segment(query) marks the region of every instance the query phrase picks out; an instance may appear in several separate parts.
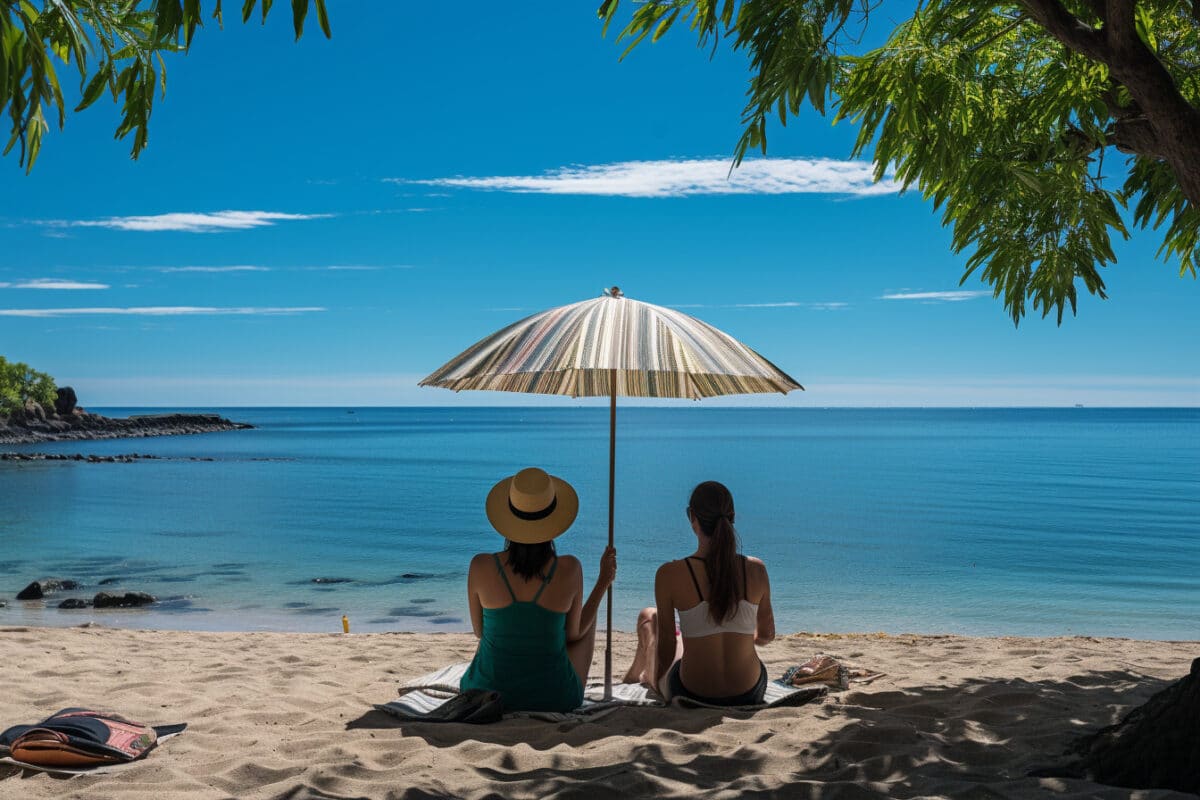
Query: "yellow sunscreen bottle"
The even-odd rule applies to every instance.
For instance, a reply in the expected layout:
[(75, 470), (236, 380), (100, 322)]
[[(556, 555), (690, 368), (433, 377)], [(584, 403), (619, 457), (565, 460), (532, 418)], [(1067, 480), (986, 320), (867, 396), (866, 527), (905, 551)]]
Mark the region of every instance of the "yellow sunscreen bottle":
[(350, 633), (350, 625), (349, 620), (347, 615), (343, 615), (342, 620), (343, 633)]

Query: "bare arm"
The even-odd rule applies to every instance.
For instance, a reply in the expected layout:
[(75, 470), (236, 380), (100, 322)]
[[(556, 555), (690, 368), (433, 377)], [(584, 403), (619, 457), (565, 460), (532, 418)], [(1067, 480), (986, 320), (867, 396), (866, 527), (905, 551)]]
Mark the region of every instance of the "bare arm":
[(773, 610), (771, 602), (769, 578), (764, 564), (759, 559), (750, 559), (761, 572), (761, 578), (764, 589), (759, 604), (756, 626), (755, 644), (760, 646), (771, 643), (774, 639), (776, 634)]
[[(582, 571), (580, 566), (578, 579), (580, 590), (568, 615), (567, 639), (570, 643), (586, 637), (595, 625), (599, 607), (615, 577), (616, 571), (616, 550), (610, 547), (603, 553), (596, 583), (586, 601), (580, 607), (578, 600), (582, 593)], [(576, 613), (572, 627), (572, 612)]]
[(653, 685), (657, 688), (662, 678), (674, 663), (677, 645), (675, 630), (675, 610), (667, 574), (670, 563), (661, 566), (656, 574), (655, 583), (655, 592), (657, 611), (657, 623), (658, 627), (655, 656), (653, 667)]
[(478, 639), (482, 636), (482, 606), (478, 591), (478, 575), (485, 555), (479, 554), (472, 559), (469, 569), (467, 586), (468, 600), (473, 632)]

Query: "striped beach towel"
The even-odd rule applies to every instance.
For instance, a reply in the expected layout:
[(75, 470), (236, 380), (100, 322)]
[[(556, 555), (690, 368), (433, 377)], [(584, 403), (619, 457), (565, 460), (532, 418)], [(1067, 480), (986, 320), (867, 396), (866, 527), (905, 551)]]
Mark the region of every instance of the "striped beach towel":
[[(429, 719), (431, 713), (458, 693), (459, 682), (470, 663), (453, 664), (402, 684), (400, 698), (387, 703), (374, 705), (376, 709), (402, 719), (411, 720)], [(604, 700), (604, 683), (592, 683), (585, 691), (585, 698), (581, 707), (569, 712), (518, 711), (505, 713), (504, 718), (527, 718), (555, 722), (596, 719), (623, 706), (662, 707), (666, 705), (659, 696), (641, 684), (617, 684), (613, 686), (612, 700)], [(826, 686), (809, 686), (795, 687), (776, 680), (768, 682), (762, 704), (743, 706), (713, 706), (688, 698), (676, 698), (671, 702), (678, 707), (693, 708), (706, 707), (737, 711), (752, 711), (770, 708), (802, 705), (825, 695), (828, 690)]]

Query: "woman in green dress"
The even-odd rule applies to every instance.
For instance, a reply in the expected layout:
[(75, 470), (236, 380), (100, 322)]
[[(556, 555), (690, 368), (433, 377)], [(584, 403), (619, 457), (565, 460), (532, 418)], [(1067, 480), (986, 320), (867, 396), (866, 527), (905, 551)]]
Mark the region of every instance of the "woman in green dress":
[(467, 588), (473, 631), (479, 639), (478, 651), (460, 683), (462, 689), (479, 688), (501, 692), (506, 710), (568, 711), (580, 706), (593, 654), (598, 606), (616, 574), (615, 550), (608, 548), (603, 555), (596, 585), (584, 599), (582, 566), (576, 557), (557, 554), (553, 540), (571, 527), (578, 510), (578, 496), (568, 483), (537, 468), (528, 468), (498, 482), (488, 495), (486, 509), (489, 522), (507, 540), (503, 552), (477, 554), (470, 563)]

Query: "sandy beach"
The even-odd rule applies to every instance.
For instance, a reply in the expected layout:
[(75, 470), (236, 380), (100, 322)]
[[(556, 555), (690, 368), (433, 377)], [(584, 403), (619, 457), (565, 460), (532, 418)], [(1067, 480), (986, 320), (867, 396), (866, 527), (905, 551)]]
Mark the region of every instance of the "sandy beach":
[[(820, 651), (888, 676), (800, 708), (766, 710), (755, 714), (673, 709), (621, 709), (598, 720), (560, 725), (516, 719), (486, 726), (401, 723), (371, 708), (396, 696), (397, 684), (443, 665), (471, 657), (474, 639), (460, 634), (265, 634), (8, 627), (0, 630), (0, 647), (8, 667), (0, 706), (0, 726), (35, 721), (67, 705), (106, 707), (153, 724), (190, 722), (188, 733), (164, 743), (145, 760), (112, 774), (61, 779), (0, 766), (0, 798), (132, 799), (211, 798), (318, 800), (374, 798), (662, 798), (1029, 797), (1146, 798), (1189, 797), (1162, 791), (1139, 792), (1080, 781), (1024, 777), (1033, 768), (1058, 762), (1074, 736), (1112, 722), (1186, 672), (1200, 643), (1090, 638), (995, 638), (868, 634), (794, 634), (760, 650), (772, 676)], [(617, 634), (615, 652), (618, 669), (629, 663), (634, 643), (632, 634)], [(602, 675), (602, 652), (598, 652), (592, 675)]]

